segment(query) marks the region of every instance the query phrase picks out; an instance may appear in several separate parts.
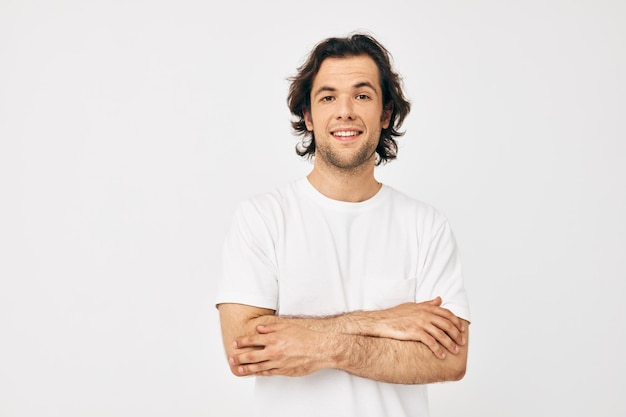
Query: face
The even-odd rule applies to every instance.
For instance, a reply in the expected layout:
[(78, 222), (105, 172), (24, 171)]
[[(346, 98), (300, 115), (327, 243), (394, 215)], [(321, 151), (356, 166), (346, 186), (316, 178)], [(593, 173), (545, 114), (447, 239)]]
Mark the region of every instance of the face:
[(391, 114), (391, 110), (383, 110), (382, 95), (379, 79), (379, 72), (377, 66), (371, 57), (365, 55), (345, 58), (326, 58), (322, 63), (318, 72), (313, 81), (311, 93), (311, 106), (303, 115), (308, 130), (314, 133), (316, 146), (315, 159), (316, 168), (321, 165), (330, 166), (344, 170), (355, 170), (365, 166), (373, 168), (375, 160), (375, 150), (379, 141), (381, 130), (389, 126)]

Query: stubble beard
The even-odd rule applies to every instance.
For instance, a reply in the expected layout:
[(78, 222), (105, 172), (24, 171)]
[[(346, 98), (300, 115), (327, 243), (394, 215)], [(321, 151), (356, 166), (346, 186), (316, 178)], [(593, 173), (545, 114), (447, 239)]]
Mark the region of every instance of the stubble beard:
[(315, 156), (316, 159), (322, 159), (326, 164), (335, 168), (345, 173), (354, 173), (359, 172), (368, 166), (375, 154), (377, 145), (368, 143), (367, 146), (363, 146), (351, 152), (343, 152), (335, 150), (330, 147), (325, 145), (316, 147)]
[(369, 165), (370, 160), (374, 157), (374, 153), (376, 153), (376, 146), (364, 146), (352, 152), (340, 152), (325, 146), (323, 147), (318, 147), (315, 151), (315, 157), (319, 159), (320, 157), (329, 165), (339, 170), (347, 173), (360, 171), (364, 168)]

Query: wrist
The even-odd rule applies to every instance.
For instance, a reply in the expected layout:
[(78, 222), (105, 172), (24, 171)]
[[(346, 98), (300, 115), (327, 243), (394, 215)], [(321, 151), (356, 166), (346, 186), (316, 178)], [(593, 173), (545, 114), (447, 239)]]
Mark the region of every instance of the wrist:
[(325, 343), (326, 350), (328, 354), (325, 355), (326, 367), (336, 369), (340, 369), (344, 370), (347, 369), (347, 361), (349, 357), (348, 347), (350, 343), (349, 339), (350, 335), (339, 333), (335, 333), (327, 337), (327, 343)]

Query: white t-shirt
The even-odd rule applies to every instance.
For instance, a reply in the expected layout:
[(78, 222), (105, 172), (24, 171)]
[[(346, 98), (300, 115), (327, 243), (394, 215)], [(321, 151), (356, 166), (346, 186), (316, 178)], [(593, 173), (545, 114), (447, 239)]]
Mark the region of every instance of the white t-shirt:
[[(224, 246), (223, 272), (216, 303), (238, 303), (276, 310), (277, 314), (315, 316), (389, 308), (404, 302), (420, 302), (442, 296), (444, 308), (469, 321), (469, 309), (456, 243), (447, 219), (437, 210), (385, 185), (371, 198), (363, 202), (353, 203), (332, 200), (319, 193), (305, 177), (268, 192), (239, 203)], [(429, 416), (426, 385), (407, 385), (383, 383), (351, 375), (342, 371), (326, 369), (304, 377), (259, 377), (255, 380), (258, 416), (267, 416), (416, 417)]]

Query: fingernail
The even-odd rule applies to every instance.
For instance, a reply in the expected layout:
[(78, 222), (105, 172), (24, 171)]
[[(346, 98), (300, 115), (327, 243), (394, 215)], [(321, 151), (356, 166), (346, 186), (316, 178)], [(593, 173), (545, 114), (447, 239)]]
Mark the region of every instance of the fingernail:
[(237, 341), (234, 341), (232, 345), (235, 347), (238, 347)]
[(229, 358), (229, 362), (232, 366), (233, 365), (235, 364), (234, 358), (230, 357), (232, 358)]

